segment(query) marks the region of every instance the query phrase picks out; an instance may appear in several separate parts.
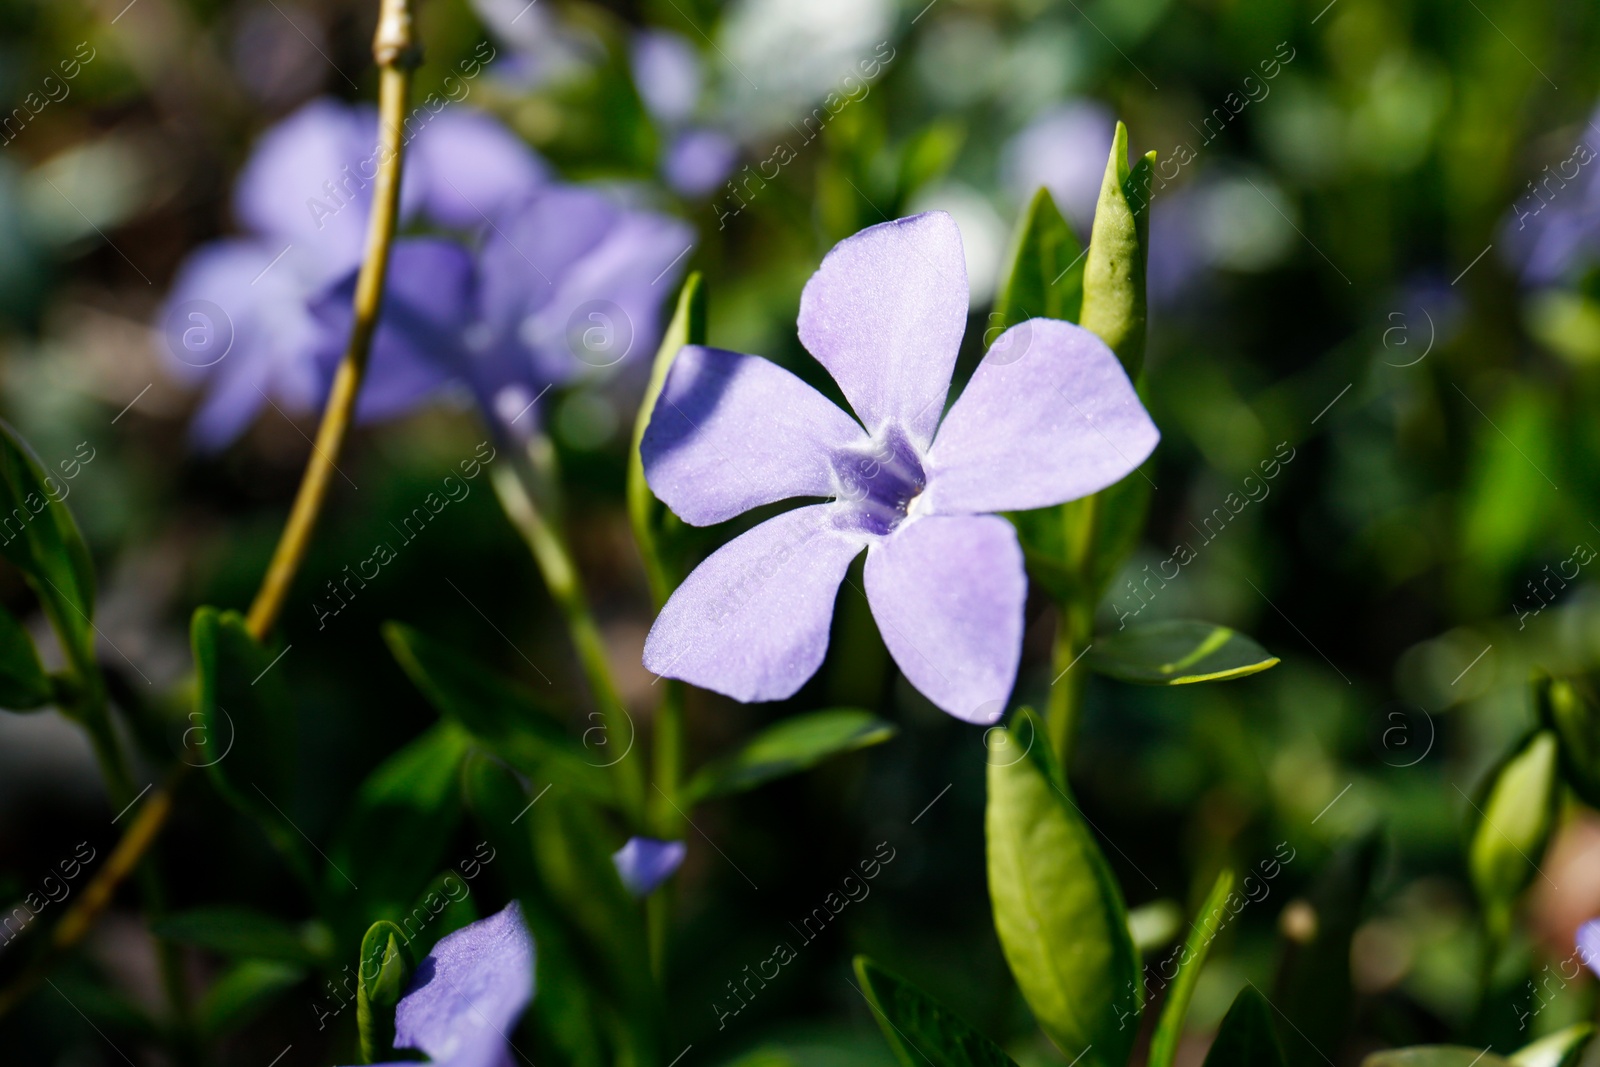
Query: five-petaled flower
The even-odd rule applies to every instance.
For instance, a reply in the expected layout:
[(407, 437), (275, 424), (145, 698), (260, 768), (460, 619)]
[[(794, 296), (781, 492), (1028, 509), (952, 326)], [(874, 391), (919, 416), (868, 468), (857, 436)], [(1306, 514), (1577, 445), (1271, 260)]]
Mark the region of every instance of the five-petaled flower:
[(1000, 337), (946, 415), (945, 402), (967, 319), (968, 285), (959, 231), (948, 214), (932, 212), (875, 226), (839, 242), (802, 291), (799, 339), (836, 380), (859, 422), (788, 371), (763, 358), (700, 346), (683, 347), (671, 368), (641, 447), (650, 488), (681, 518), (695, 526), (719, 523), (761, 505), (796, 497), (831, 498), (782, 513), (727, 543), (692, 572), (667, 603), (647, 638), (643, 662), (650, 670), (748, 701), (788, 698), (815, 672), (825, 655), (836, 593), (855, 557), (865, 548), (864, 591), (887, 647), (907, 679), (940, 708), (969, 722), (994, 722), (1014, 684), (1020, 655), (1026, 583), (1022, 554), (1013, 526), (993, 512), (1042, 508), (1092, 494), (1133, 472), (1160, 437), (1113, 352), (1091, 332), (1066, 322), (1033, 318)]

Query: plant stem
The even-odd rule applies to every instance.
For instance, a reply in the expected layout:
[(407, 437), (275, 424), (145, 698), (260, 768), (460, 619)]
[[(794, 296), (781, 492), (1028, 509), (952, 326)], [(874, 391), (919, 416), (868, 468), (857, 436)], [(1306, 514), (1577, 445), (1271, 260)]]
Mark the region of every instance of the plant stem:
[(1052, 683), (1046, 710), (1046, 719), (1052, 747), (1062, 772), (1066, 772), (1082, 703), (1088, 671), (1076, 666), (1092, 641), (1094, 607), (1099, 593), (1092, 572), (1100, 516), (1099, 495), (1095, 494), (1061, 506), (1065, 566), (1077, 579), (1078, 595), (1058, 602), (1058, 621), (1052, 656)]
[(303, 478), (287, 522), (247, 618), (247, 628), (259, 641), (272, 629), (307, 552), (343, 444), (351, 426), (381, 308), (384, 285), (397, 222), (406, 115), (412, 71), (420, 61), (420, 51), (414, 41), (409, 0), (382, 0), (372, 53), (380, 69), (378, 171), (375, 178), (364, 256), (355, 287), (353, 324), (346, 351), (338, 369)]
[(557, 525), (540, 505), (539, 500), (553, 501), (558, 483), (550, 441), (537, 435), (529, 444), (529, 456), (537, 489), (531, 492), (514, 465), (496, 466), (490, 475), (506, 515), (528, 545), (550, 593), (563, 614), (582, 669), (599, 710), (607, 744), (627, 744), (623, 755), (607, 765), (612, 768), (620, 804), (634, 826), (644, 827), (645, 808), (644, 779), (640, 760), (633, 753), (637, 730), (615, 686), (600, 631), (593, 618), (579, 574)]

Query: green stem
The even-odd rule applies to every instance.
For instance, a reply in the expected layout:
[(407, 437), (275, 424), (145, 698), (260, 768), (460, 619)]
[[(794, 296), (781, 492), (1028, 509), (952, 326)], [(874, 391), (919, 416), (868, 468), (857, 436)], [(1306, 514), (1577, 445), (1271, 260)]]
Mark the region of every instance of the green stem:
[(1100, 516), (1099, 493), (1061, 506), (1061, 515), (1065, 566), (1076, 579), (1077, 595), (1058, 602), (1058, 624), (1052, 652), (1052, 683), (1046, 709), (1046, 722), (1053, 750), (1064, 774), (1067, 767), (1081, 709), (1088, 671), (1079, 662), (1092, 641), (1094, 608), (1099, 594), (1092, 571)]
[(373, 44), (373, 56), (380, 69), (378, 171), (375, 178), (363, 260), (356, 282), (353, 323), (346, 351), (336, 374), (305, 472), (289, 517), (247, 618), (247, 628), (260, 641), (272, 628), (305, 557), (334, 473), (337, 459), (350, 428), (379, 317), (390, 252), (397, 224), (406, 112), (413, 68), (421, 61), (414, 39), (409, 0), (381, 0), (379, 21)]
[(546, 438), (536, 437), (530, 442), (529, 456), (538, 490), (532, 491), (512, 463), (492, 468), (491, 479), (505, 512), (530, 549), (550, 593), (563, 614), (582, 669), (601, 714), (608, 744), (626, 744), (625, 754), (611, 764), (620, 804), (635, 826), (643, 826), (645, 814), (644, 778), (640, 759), (635, 756), (636, 729), (615, 686), (601, 635), (588, 605), (581, 579), (563, 537), (537, 501), (553, 500), (559, 483), (555, 473), (553, 449)]

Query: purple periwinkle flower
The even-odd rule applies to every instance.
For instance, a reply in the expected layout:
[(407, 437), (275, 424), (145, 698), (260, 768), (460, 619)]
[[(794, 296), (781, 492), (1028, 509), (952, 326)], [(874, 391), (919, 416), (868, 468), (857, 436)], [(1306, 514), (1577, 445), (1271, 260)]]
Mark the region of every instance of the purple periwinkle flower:
[(473, 923), (442, 938), (419, 964), (408, 988), (395, 1009), (395, 1049), (418, 1050), (443, 1067), (508, 1067), (513, 1063), (511, 1034), (534, 993), (535, 947), (522, 918), (519, 906), (514, 902), (496, 914)]
[(1106, 106), (1090, 101), (1077, 101), (1056, 106), (1039, 115), (1009, 141), (1003, 150), (1002, 169), (1004, 182), (1020, 203), (1026, 203), (1041, 185), (1048, 188), (1062, 212), (1080, 234), (1087, 235), (1093, 219), (1114, 134), (1115, 117)]
[(671, 31), (645, 30), (634, 35), (630, 56), (634, 84), (643, 104), (662, 132), (665, 144), (661, 159), (661, 175), (667, 185), (682, 196), (703, 197), (722, 184), (738, 163), (739, 143), (723, 129), (693, 121), (700, 106), (705, 79), (699, 52), (689, 40)]
[(1583, 963), (1591, 969), (1596, 975), (1600, 977), (1600, 919), (1594, 919), (1582, 924), (1578, 929), (1576, 937), (1576, 950)]
[(612, 857), (622, 883), (633, 896), (641, 898), (648, 896), (678, 869), (686, 855), (686, 845), (680, 841), (668, 841), (636, 836), (631, 838)]
[(668, 601), (647, 638), (643, 662), (650, 670), (751, 702), (789, 697), (815, 672), (824, 657), (837, 589), (853, 559), (866, 549), (865, 592), (887, 647), (906, 678), (941, 709), (970, 722), (994, 722), (1013, 686), (1020, 656), (1026, 579), (1015, 530), (993, 512), (1041, 508), (1094, 493), (1132, 472), (1152, 451), (1159, 436), (1116, 357), (1095, 335), (1071, 323), (1037, 318), (1015, 326), (998, 339), (946, 416), (944, 405), (967, 319), (968, 286), (960, 235), (949, 214), (932, 212), (872, 227), (839, 242), (802, 291), (799, 339), (837, 381), (857, 420), (789, 372), (760, 357), (689, 345), (676, 356), (641, 447), (650, 488), (679, 516), (695, 526), (722, 522), (757, 506), (795, 497), (830, 498), (782, 513), (727, 543), (692, 572)]

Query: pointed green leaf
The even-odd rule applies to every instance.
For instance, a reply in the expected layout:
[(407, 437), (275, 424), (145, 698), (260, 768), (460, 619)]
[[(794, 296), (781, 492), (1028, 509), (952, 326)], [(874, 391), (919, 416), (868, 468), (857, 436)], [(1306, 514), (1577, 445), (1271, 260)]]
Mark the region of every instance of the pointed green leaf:
[(1559, 778), (1556, 772), (1557, 741), (1554, 732), (1540, 729), (1519, 745), (1493, 772), (1470, 817), (1474, 825), (1468, 858), (1473, 884), (1485, 909), (1489, 930), (1498, 938), (1508, 934), (1515, 900), (1538, 873), (1538, 866), (1555, 824), (1560, 799)]
[(1585, 684), (1578, 680), (1550, 677), (1542, 673), (1533, 680), (1534, 699), (1542, 722), (1558, 736), (1560, 764), (1563, 776), (1579, 797), (1592, 806), (1600, 806), (1600, 707)]
[[(1219, 874), (1202, 906), (1197, 921), (1193, 926), (1178, 961), (1178, 967), (1152, 1039), (1147, 1067), (1170, 1067), (1175, 1061), (1188, 1007), (1211, 945), (1229, 914), (1225, 906), (1235, 880), (1234, 872), (1226, 869)], [(1241, 1008), (1236, 1000), (1234, 1010)]]
[(1155, 152), (1149, 152), (1130, 169), (1127, 159), (1128, 143), (1126, 126), (1118, 121), (1096, 211), (1084, 273), (1080, 324), (1100, 336), (1114, 351), (1132, 379), (1137, 377), (1142, 366), (1146, 324), (1146, 268), (1148, 248), (1148, 217)]
[(1204, 1067), (1285, 1067), (1285, 1058), (1275, 1033), (1272, 1010), (1261, 993), (1252, 986), (1247, 985), (1239, 993), (1225, 1016), (1204, 1062)]
[(1016, 1067), (1015, 1063), (998, 1045), (916, 986), (879, 966), (866, 957), (857, 955), (853, 963), (864, 994), (873, 1010), (881, 1031), (903, 1067)]
[[(1080, 1056), (1083, 1067), (1124, 1067), (1137, 1031), (1142, 995), (1137, 955), (1128, 932), (1126, 910), (1114, 878), (1083, 817), (1021, 733), (1013, 738), (1011, 729), (995, 729), (988, 734), (988, 801), (985, 820), (988, 880), (997, 934), (1010, 969), (1042, 1029), (1070, 1060)], [(1043, 733), (1034, 730), (1033, 749), (1044, 750)]]
[(94, 577), (87, 548), (66, 504), (62, 484), (48, 473), (13, 427), (0, 419), (0, 554), (19, 568), (34, 589), (71, 662), (80, 670), (94, 659), (93, 646)]
[(1409, 1048), (1390, 1050), (1373, 1054), (1362, 1061), (1362, 1067), (1509, 1067), (1510, 1061), (1482, 1049), (1452, 1046), (1418, 1046)]
[(357, 1024), (363, 1060), (368, 1064), (389, 1059), (394, 1044), (395, 1030), (394, 1015), (396, 1007), (416, 966), (403, 934), (394, 923), (381, 920), (370, 925), (362, 940), (359, 958), (357, 993)]
[(312, 924), (295, 925), (253, 909), (234, 906), (213, 906), (166, 914), (152, 923), (152, 932), (163, 938), (199, 947), (228, 957), (261, 959), (310, 966), (326, 963), (330, 946), (325, 928)]
[(689, 275), (680, 291), (675, 310), (658, 349), (636, 419), (630, 451), (626, 493), (629, 516), (636, 542), (644, 559), (653, 597), (657, 606), (664, 604), (674, 584), (662, 558), (658, 542), (660, 507), (645, 479), (640, 447), (673, 360), (684, 345), (705, 343), (706, 299), (702, 274), (695, 272)]
[(4, 608), (0, 606), (0, 708), (15, 711), (31, 710), (51, 703), (54, 698), (52, 683), (42, 666), (32, 640), (25, 628)]
[(294, 709), (285, 683), (283, 666), (251, 636), (240, 613), (203, 606), (194, 613), (191, 635), (198, 682), (197, 707), (200, 728), (186, 733), (199, 746), (190, 759), (205, 766), (216, 789), (233, 805), (253, 818), (302, 879), (311, 880), (311, 865), (289, 816), (294, 784)]
[(341, 914), (340, 930), (349, 915), (362, 925), (378, 917), (399, 920), (402, 911), (418, 896), (440, 866), (445, 848), (459, 823), (461, 811), (460, 768), (471, 742), (466, 730), (448, 719), (435, 725), (380, 764), (360, 786), (350, 812), (329, 848), (330, 865), (324, 876), (325, 894)]
[(607, 801), (612, 795), (608, 776), (578, 744), (568, 737), (530, 689), (403, 624), (390, 621), (382, 631), (394, 657), (411, 680), (441, 714), (461, 725), (492, 751), (528, 776), (559, 780), (593, 798)]
[(1509, 1057), (1510, 1062), (1518, 1067), (1576, 1067), (1595, 1032), (1594, 1024), (1585, 1022), (1573, 1025), (1523, 1047)]
[(831, 757), (887, 741), (897, 732), (893, 725), (865, 711), (850, 709), (830, 709), (792, 717), (762, 731), (735, 753), (700, 770), (687, 786), (686, 795), (694, 804), (710, 798), (747, 791), (772, 780), (805, 770)]
[(1008, 267), (997, 293), (990, 328), (985, 335), (986, 346), (993, 344), (1002, 331), (1033, 317), (1042, 317), (1077, 322), (1082, 305), (1084, 262), (1083, 249), (1045, 188), (1038, 189), (1018, 225)]
[(1252, 639), (1229, 628), (1194, 620), (1170, 620), (1134, 625), (1108, 635), (1096, 637), (1086, 659), (1095, 671), (1130, 683), (1150, 685), (1174, 685), (1234, 679), (1266, 670), (1279, 662)]

